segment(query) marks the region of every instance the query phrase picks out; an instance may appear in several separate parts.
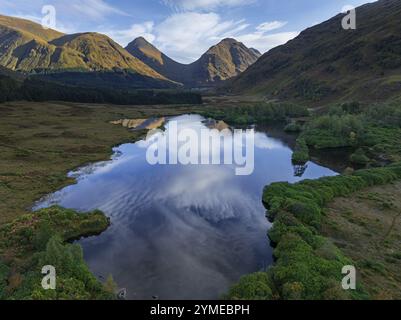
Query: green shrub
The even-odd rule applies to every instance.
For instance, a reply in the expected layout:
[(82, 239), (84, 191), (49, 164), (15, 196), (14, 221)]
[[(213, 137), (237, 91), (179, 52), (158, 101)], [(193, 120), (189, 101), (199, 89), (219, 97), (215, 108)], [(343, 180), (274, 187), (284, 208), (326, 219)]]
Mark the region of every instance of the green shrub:
[(296, 122), (294, 121), (292, 122), (291, 122), (285, 126), (284, 131), (292, 133), (297, 133), (301, 131), (302, 130), (302, 126)]
[(203, 116), (213, 118), (217, 120), (222, 120), (228, 123), (236, 125), (244, 125), (266, 123), (273, 121), (287, 121), (288, 118), (292, 118), (308, 116), (309, 112), (306, 107), (294, 104), (284, 103), (256, 103), (249, 105), (244, 105), (221, 109), (209, 110), (202, 113)]
[[(331, 241), (319, 235), (321, 222), (324, 217), (323, 208), (329, 201), (339, 196), (346, 196), (363, 188), (375, 185), (387, 184), (395, 180), (401, 179), (401, 162), (386, 167), (380, 168), (360, 170), (351, 175), (330, 177), (326, 177), (316, 180), (307, 180), (294, 184), (285, 182), (272, 184), (264, 188), (263, 201), (274, 224), (269, 232), (269, 237), (276, 246), (274, 253), (277, 262), (267, 271), (266, 282), (272, 291), (271, 299), (368, 299), (369, 297), (359, 285), (355, 291), (350, 292), (341, 290), (342, 266), (355, 264), (342, 253)], [(253, 291), (245, 288), (253, 288), (259, 285), (255, 277), (248, 276), (242, 286), (234, 286), (235, 290), (228, 296), (232, 298), (251, 297)], [(382, 265), (367, 262), (370, 268), (382, 271)]]
[(370, 162), (370, 159), (368, 158), (363, 150), (364, 149), (359, 148), (356, 152), (352, 154), (350, 158), (351, 162), (355, 163), (356, 164), (366, 165), (367, 164)]
[[(78, 245), (65, 242), (86, 235), (97, 234), (105, 230), (109, 225), (109, 220), (102, 212), (96, 211), (85, 214), (55, 206), (25, 215), (10, 223), (0, 227), (0, 251), (12, 247), (24, 260), (24, 267), (21, 271), (22, 275), (12, 290), (3, 290), (7, 284), (7, 277), (11, 266), (13, 270), (19, 266), (3, 265), (0, 261), (0, 298), (7, 299), (70, 299), (74, 300), (81, 299), (113, 299), (114, 295), (107, 291), (99, 281), (90, 272), (83, 258), (82, 248)], [(56, 290), (44, 290), (41, 285), (42, 276), (41, 268), (46, 265), (53, 265), (56, 269), (57, 275)]]
[(269, 300), (273, 298), (272, 290), (270, 287), (270, 281), (269, 276), (267, 272), (258, 272), (242, 277), (237, 284), (232, 287), (229, 292), (227, 296), (228, 299), (237, 300)]

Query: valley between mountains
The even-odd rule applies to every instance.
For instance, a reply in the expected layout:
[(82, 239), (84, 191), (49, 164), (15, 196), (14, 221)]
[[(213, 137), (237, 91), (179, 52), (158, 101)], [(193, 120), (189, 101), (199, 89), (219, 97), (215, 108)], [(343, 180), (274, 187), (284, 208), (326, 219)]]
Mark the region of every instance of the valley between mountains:
[[(293, 39), (266, 52), (260, 52), (231, 37), (220, 39), (192, 63), (184, 64), (174, 60), (144, 37), (136, 37), (125, 48), (106, 35), (95, 32), (66, 34), (17, 17), (0, 15), (0, 300), (228, 299), (232, 300), (400, 300), (401, 231), (401, 0), (379, 0), (356, 8), (358, 22), (356, 30), (344, 30), (341, 24), (343, 13), (306, 29)], [(253, 129), (255, 134), (255, 169), (250, 176), (240, 178), (233, 175), (229, 166), (164, 165), (150, 166), (145, 157), (148, 130), (158, 128), (168, 135), (170, 122), (176, 122), (184, 129), (234, 133), (234, 129)], [(43, 290), (41, 269), (45, 265), (55, 265), (58, 277), (56, 290)], [(343, 266), (355, 266), (357, 280), (355, 290), (343, 290)]]

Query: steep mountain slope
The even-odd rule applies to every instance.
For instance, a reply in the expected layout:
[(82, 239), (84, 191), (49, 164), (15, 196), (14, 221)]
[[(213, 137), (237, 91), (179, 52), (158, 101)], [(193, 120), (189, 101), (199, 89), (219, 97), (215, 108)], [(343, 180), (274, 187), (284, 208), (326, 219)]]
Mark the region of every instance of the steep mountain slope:
[(143, 37), (139, 37), (133, 41), (125, 48), (130, 54), (146, 64), (167, 78), (181, 83), (187, 83), (190, 79), (189, 66), (179, 63), (170, 58), (164, 54), (155, 47), (145, 39)]
[(204, 81), (208, 83), (216, 81), (226, 80), (235, 76), (245, 71), (250, 66), (262, 55), (254, 49), (247, 48), (244, 44), (232, 39), (224, 39), (218, 44), (212, 47), (197, 61), (192, 64), (192, 71), (195, 78)]
[(179, 63), (173, 60), (164, 54), (143, 38), (137, 38), (126, 47), (127, 51), (150, 66), (158, 72), (166, 77), (175, 81), (183, 83), (188, 86), (208, 86), (233, 77), (244, 71), (258, 59), (261, 55), (257, 50), (248, 48), (243, 44), (233, 39), (224, 39), (218, 44), (209, 49), (201, 58), (193, 63), (188, 65)]
[[(119, 45), (107, 36), (96, 33), (84, 33), (80, 34), (67, 35), (52, 41), (50, 44), (62, 49), (80, 53), (81, 60), (77, 61), (77, 63), (83, 63), (85, 67), (93, 71), (120, 69), (130, 69), (142, 75), (162, 79), (163, 77), (144, 63), (131, 55)], [(57, 64), (57, 59), (55, 61)]]
[(41, 25), (28, 20), (12, 17), (0, 15), (0, 25), (9, 27), (24, 33), (29, 33), (32, 37), (36, 37), (47, 41), (51, 41), (64, 35), (63, 33), (50, 29), (44, 29)]
[(356, 9), (357, 19), (357, 30), (344, 30), (341, 24), (344, 14), (339, 15), (321, 24), (303, 31), (298, 37), (284, 45), (273, 49), (264, 55), (245, 72), (231, 81), (222, 91), (236, 93), (249, 93), (262, 94), (270, 98), (276, 98), (309, 102), (319, 104), (340, 99), (345, 100), (357, 99), (364, 100), (381, 100), (399, 95), (401, 91), (401, 0), (381, 0), (376, 2), (362, 6)]
[(0, 65), (13, 70), (29, 73), (43, 72), (47, 73), (76, 71), (85, 72), (113, 72), (117, 70), (125, 70), (144, 78), (144, 82), (164, 82), (172, 84), (174, 83), (161, 75), (141, 61), (130, 54), (123, 48), (107, 36), (96, 33), (88, 33), (65, 35), (56, 31), (43, 29), (41, 25), (22, 19), (0, 16)]

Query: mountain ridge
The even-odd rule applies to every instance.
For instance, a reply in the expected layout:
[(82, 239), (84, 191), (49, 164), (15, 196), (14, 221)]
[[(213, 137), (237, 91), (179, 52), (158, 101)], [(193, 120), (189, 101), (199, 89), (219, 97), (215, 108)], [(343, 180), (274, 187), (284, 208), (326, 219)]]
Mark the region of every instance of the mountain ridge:
[(34, 73), (87, 72), (108, 72), (112, 73), (119, 69), (138, 75), (135, 79), (138, 85), (143, 82), (144, 87), (153, 86), (157, 87), (164, 86), (178, 86), (178, 84), (163, 76), (141, 61), (130, 54), (116, 42), (107, 36), (96, 32), (91, 32), (72, 34), (66, 34), (50, 29), (45, 29), (39, 24), (23, 19), (4, 16), (0, 16), (0, 65), (11, 70), (29, 74)]
[(204, 86), (211, 85), (232, 78), (245, 70), (257, 60), (261, 55), (256, 49), (248, 48), (242, 43), (230, 38), (224, 39), (217, 44), (208, 49), (199, 59), (189, 64), (182, 64), (172, 59), (163, 53), (143, 37), (139, 37), (132, 41), (126, 48), (127, 51), (150, 66), (158, 72), (170, 79), (183, 83), (188, 86)]
[(275, 48), (266, 53), (243, 73), (228, 82), (221, 90), (235, 94), (255, 94), (262, 95), (269, 99), (291, 100), (316, 104), (329, 103), (336, 100), (369, 100), (378, 101), (397, 96), (401, 90), (401, 24), (395, 23), (401, 15), (401, 1), (393, 0), (380, 0), (373, 3), (366, 4), (357, 8), (357, 30), (343, 30), (341, 24), (344, 14), (340, 14), (320, 24), (305, 30), (297, 37), (286, 44)]
[(124, 48), (106, 35), (94, 32), (87, 32), (71, 34), (65, 34), (55, 30), (43, 28), (40, 24), (24, 19), (0, 15), (0, 65), (8, 69), (29, 75), (36, 74), (42, 79), (68, 83), (70, 85), (82, 85), (88, 81), (92, 86), (101, 84), (105, 86), (114, 85), (113, 82), (130, 87), (130, 82), (136, 88), (145, 87), (177, 87), (183, 84), (188, 87), (212, 87), (243, 72), (259, 58), (261, 54), (255, 49), (247, 47), (242, 43), (230, 38), (226, 38), (210, 48), (196, 61), (190, 64), (183, 64), (175, 61), (166, 55), (142, 37), (136, 39)]

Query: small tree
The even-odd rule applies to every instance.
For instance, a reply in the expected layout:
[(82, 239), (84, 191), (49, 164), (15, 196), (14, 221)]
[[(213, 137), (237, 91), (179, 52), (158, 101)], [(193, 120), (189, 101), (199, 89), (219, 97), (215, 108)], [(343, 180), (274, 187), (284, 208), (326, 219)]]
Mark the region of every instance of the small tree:
[(108, 293), (112, 295), (115, 295), (117, 291), (117, 286), (113, 279), (112, 275), (109, 275), (106, 280), (104, 284), (103, 283), (104, 290)]

